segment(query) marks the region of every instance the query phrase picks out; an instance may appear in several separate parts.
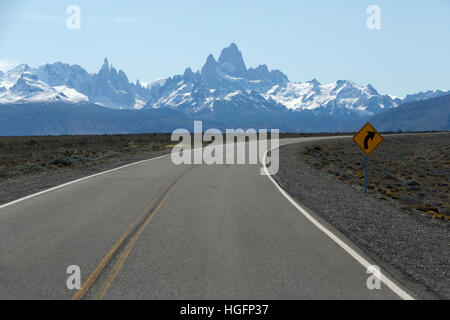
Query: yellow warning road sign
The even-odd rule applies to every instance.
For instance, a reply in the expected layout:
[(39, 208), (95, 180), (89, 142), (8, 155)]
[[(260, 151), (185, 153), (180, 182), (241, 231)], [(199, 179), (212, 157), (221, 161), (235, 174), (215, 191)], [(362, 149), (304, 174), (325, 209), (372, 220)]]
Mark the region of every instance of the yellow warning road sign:
[(367, 155), (371, 154), (384, 140), (380, 133), (369, 123), (368, 123), (354, 136), (353, 140)]

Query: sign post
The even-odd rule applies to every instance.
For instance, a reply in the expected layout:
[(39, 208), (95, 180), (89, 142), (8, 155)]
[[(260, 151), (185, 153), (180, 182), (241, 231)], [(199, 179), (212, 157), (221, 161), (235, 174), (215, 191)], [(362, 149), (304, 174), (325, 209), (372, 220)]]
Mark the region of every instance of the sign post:
[(354, 136), (353, 140), (361, 149), (366, 155), (365, 172), (365, 176), (364, 193), (368, 194), (367, 193), (368, 183), (368, 176), (369, 156), (384, 140), (380, 133), (369, 123), (368, 123)]
[(365, 182), (364, 193), (367, 194), (368, 177), (368, 169), (369, 161), (369, 157), (370, 156), (366, 155), (366, 160), (365, 177)]

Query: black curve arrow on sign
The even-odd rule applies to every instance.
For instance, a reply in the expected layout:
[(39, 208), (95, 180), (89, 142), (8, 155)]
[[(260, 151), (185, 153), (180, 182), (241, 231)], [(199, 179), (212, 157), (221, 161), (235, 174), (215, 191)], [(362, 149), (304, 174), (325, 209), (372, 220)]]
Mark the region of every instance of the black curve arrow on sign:
[(369, 140), (373, 140), (375, 137), (376, 132), (368, 131), (367, 135), (364, 141), (364, 149), (366, 150), (370, 149), (369, 148), (368, 144)]

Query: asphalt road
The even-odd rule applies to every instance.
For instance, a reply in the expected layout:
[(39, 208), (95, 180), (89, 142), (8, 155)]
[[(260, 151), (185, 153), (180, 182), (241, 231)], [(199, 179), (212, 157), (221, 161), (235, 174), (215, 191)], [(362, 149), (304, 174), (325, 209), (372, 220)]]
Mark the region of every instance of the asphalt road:
[[(0, 299), (400, 299), (400, 296), (383, 283), (380, 290), (369, 290), (366, 284), (369, 276), (362, 264), (302, 214), (277, 188), (268, 177), (260, 175), (261, 165), (173, 165), (170, 156), (140, 163), (77, 182), (4, 207), (0, 207)], [(66, 269), (72, 265), (80, 266), (83, 286), (79, 291), (67, 289), (66, 283), (68, 276)], [(318, 138), (285, 139), (281, 144), (305, 141)], [(346, 242), (355, 251), (364, 256), (355, 246)]]

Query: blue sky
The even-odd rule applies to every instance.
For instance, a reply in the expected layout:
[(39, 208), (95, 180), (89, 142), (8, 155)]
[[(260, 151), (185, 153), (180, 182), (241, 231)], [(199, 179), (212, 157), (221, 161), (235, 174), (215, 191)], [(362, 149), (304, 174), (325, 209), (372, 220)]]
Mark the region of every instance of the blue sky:
[[(22, 62), (33, 66), (58, 61), (81, 65), (90, 72), (97, 72), (106, 56), (115, 67), (123, 69), (132, 81), (138, 79), (147, 82), (181, 73), (189, 66), (196, 70), (203, 65), (210, 52), (217, 58), (222, 48), (235, 41), (243, 53), (247, 66), (266, 64), (272, 69), (280, 69), (293, 81), (306, 81), (316, 78), (324, 84), (340, 79), (348, 79), (363, 85), (370, 83), (382, 93), (403, 96), (408, 93), (431, 89), (450, 89), (450, 0), (410, 1), (318, 0), (313, 1), (289, 0), (229, 0), (225, 1), (207, 0), (171, 0), (83, 1), (79, 0), (5, 1), (0, 1), (0, 71)], [(70, 30), (66, 27), (67, 7), (73, 3), (81, 8), (81, 30)], [(369, 16), (366, 12), (367, 7), (374, 4), (381, 8), (381, 30), (369, 30), (365, 24)]]

